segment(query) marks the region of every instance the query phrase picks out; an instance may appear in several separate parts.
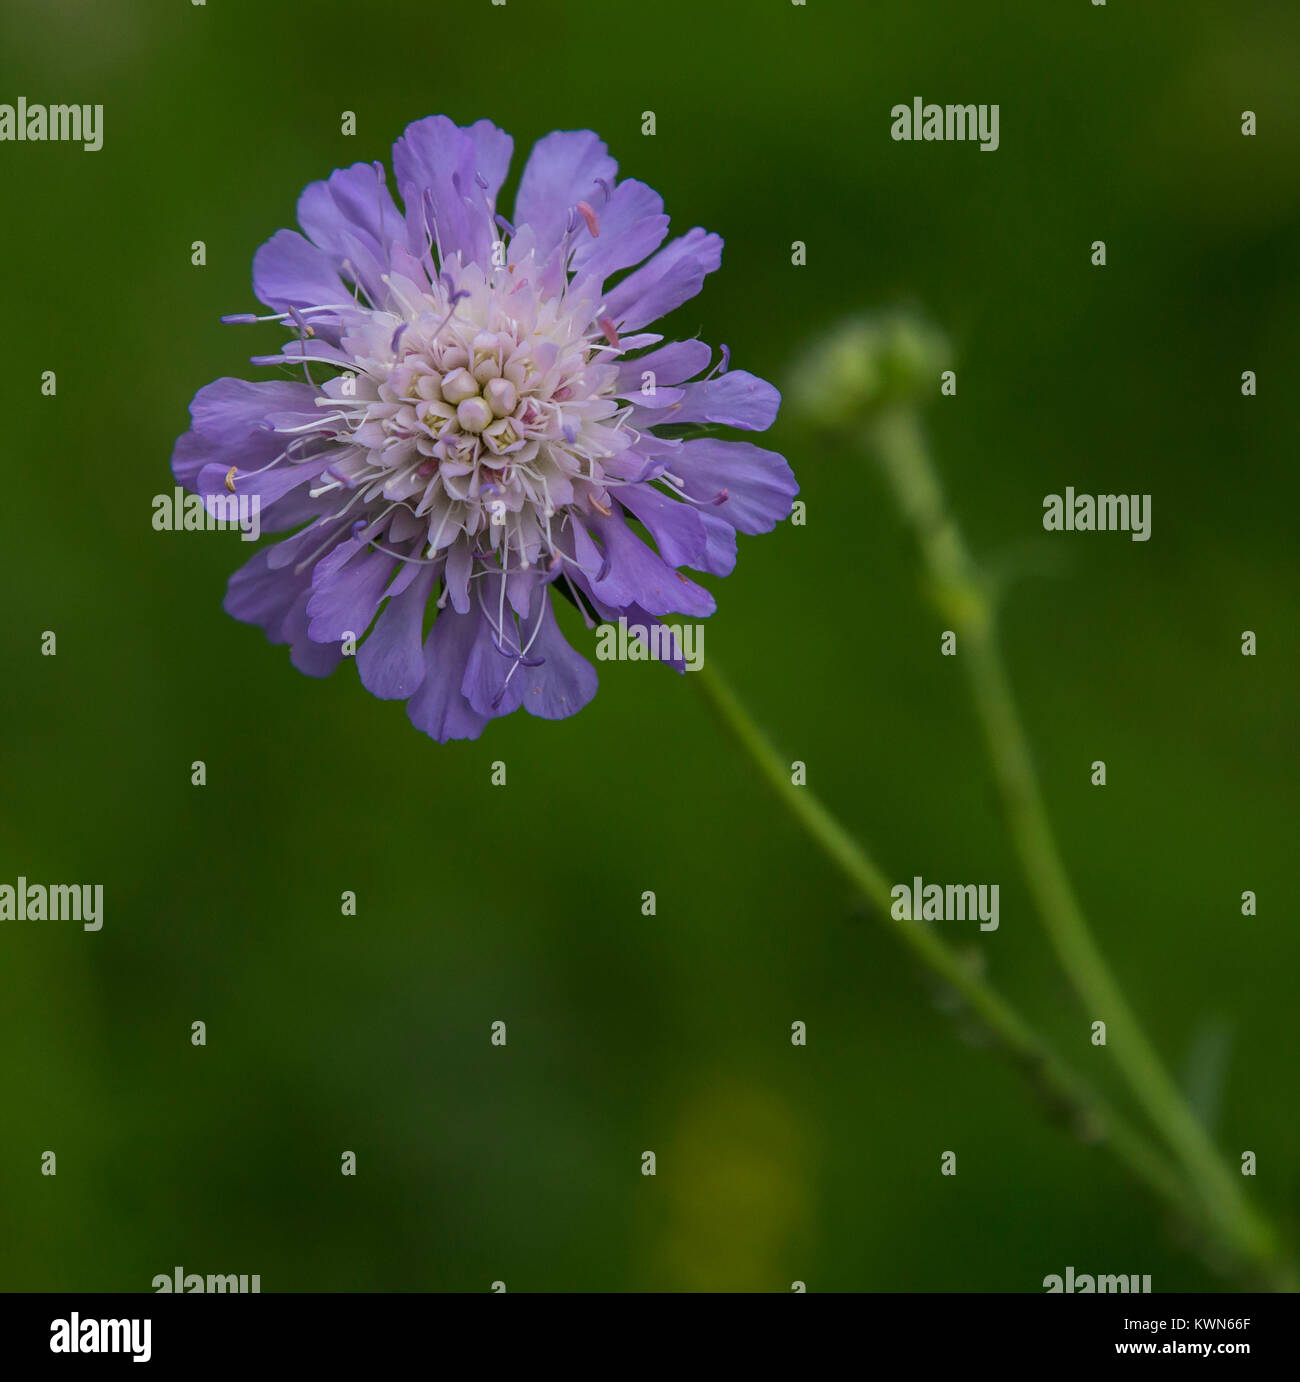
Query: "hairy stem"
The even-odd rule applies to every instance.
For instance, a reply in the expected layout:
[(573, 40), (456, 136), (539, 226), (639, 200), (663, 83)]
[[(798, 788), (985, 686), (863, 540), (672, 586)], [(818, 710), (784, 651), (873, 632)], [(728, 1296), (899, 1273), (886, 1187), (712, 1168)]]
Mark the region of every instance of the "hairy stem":
[(1107, 1022), (1107, 1048), (1149, 1120), (1179, 1162), (1198, 1195), (1207, 1218), (1230, 1247), (1279, 1284), (1289, 1279), (1273, 1230), (1250, 1203), (1161, 1062), (1095, 942), (1070, 881), (1049, 820), (1023, 728), (996, 641), (992, 601), (947, 507), (913, 412), (900, 407), (883, 414), (873, 429), (872, 444), (904, 515), (915, 530), (936, 601), (958, 637), (958, 659), (965, 664), (1017, 854), (1052, 945), (1089, 1018)]
[(1081, 1128), (1099, 1133), (1131, 1171), (1184, 1217), (1196, 1218), (1186, 1183), (1160, 1150), (1111, 1108), (1053, 1054), (1032, 1029), (933, 929), (920, 920), (894, 917), (890, 882), (870, 857), (808, 787), (793, 786), (788, 767), (712, 664), (690, 675), (719, 718), (809, 836), (863, 896), (875, 906), (884, 922), (927, 969), (957, 991), (1019, 1069)]

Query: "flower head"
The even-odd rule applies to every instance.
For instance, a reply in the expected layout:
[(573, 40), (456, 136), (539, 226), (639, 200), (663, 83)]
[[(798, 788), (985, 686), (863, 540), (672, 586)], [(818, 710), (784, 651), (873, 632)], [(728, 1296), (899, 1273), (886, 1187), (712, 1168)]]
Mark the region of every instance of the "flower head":
[(292, 333), (280, 353), (252, 360), (293, 374), (267, 383), (224, 378), (199, 391), (172, 460), (177, 480), (212, 503), (232, 492), (257, 499), (263, 530), (295, 533), (261, 551), (231, 580), (224, 608), (290, 646), (293, 664), (310, 675), (328, 675), (352, 638), (361, 681), (377, 697), (406, 699), (412, 723), (438, 740), (477, 737), (488, 720), (519, 708), (549, 719), (576, 713), (596, 691), (595, 669), (564, 640), (551, 605), (552, 590), (572, 600), (588, 622), (623, 618), (649, 626), (668, 613), (700, 618), (714, 611), (713, 597), (678, 568), (727, 575), (735, 564), (735, 534), (767, 532), (788, 513), (798, 486), (782, 457), (744, 442), (684, 434), (683, 423), (766, 429), (780, 404), (773, 386), (728, 364), (698, 339), (666, 344), (646, 327), (696, 294), (720, 261), (721, 239), (696, 228), (669, 242), (661, 198), (639, 181), (621, 180), (604, 144), (591, 132), (556, 132), (539, 141), (526, 162), (510, 222), (495, 210), (513, 142), (486, 120), (463, 129), (441, 115), (411, 124), (392, 150), (400, 210), (380, 164), (356, 164), (306, 188), (297, 206), (303, 234), (281, 229), (254, 256), (254, 291)]

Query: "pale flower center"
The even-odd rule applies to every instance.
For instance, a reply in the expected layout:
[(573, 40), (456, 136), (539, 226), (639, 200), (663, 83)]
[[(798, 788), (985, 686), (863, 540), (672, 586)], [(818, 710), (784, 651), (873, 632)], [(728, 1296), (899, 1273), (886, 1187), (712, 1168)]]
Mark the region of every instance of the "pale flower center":
[(506, 566), (528, 566), (554, 550), (553, 520), (558, 510), (571, 505), (608, 512), (606, 464), (632, 443), (622, 424), (626, 410), (615, 399), (617, 373), (603, 329), (588, 325), (594, 303), (569, 303), (564, 291), (542, 292), (535, 281), (541, 275), (531, 256), (517, 264), (485, 273), (477, 265), (460, 270), (455, 293), (441, 280), (427, 291), (396, 275), (388, 277), (389, 301), (382, 307), (352, 316), (340, 344), (357, 368), (326, 384), (318, 404), (339, 420), (334, 435), (341, 454), (318, 479), (314, 495), (340, 488), (362, 491), (370, 519), (382, 514), (381, 504), (405, 510), (392, 524), (393, 537), (404, 541), (426, 529), (429, 558), (464, 535), (485, 540)]

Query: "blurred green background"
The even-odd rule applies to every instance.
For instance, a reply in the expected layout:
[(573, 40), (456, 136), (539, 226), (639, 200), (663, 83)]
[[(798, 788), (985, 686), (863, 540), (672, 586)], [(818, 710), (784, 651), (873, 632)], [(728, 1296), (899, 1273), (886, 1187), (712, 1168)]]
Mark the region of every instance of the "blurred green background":
[[(1227, 1054), (1214, 1131), (1230, 1159), (1256, 1152), (1258, 1200), (1289, 1227), (1300, 1209), (1296, 1072), (1296, 335), (1300, 298), (1300, 12), (1293, 3), (1065, 4), (897, 0), (413, 3), (6, 0), (0, 19), (0, 99), (104, 104), (105, 147), (0, 144), (7, 327), (0, 340), (6, 494), (0, 879), (104, 883), (103, 932), (47, 922), (0, 925), (0, 1288), (146, 1290), (159, 1272), (253, 1273), (280, 1290), (783, 1290), (1038, 1290), (1048, 1272), (1151, 1273), (1156, 1291), (1223, 1285), (1110, 1157), (1049, 1126), (1012, 1072), (959, 1035), (933, 991), (787, 819), (717, 730), (692, 684), (650, 663), (600, 664), (601, 693), (578, 718), (552, 725), (516, 714), (473, 743), (437, 746), (361, 688), (351, 667), (320, 683), (219, 608), (227, 577), (251, 550), (232, 535), (158, 534), (149, 521), (194, 390), (281, 339), (277, 329), (221, 327), (219, 314), (252, 309), (250, 258), (311, 181), (358, 159), (383, 159), (407, 122), (431, 113), (490, 118), (515, 135), (517, 172), (532, 141), (554, 128), (596, 128), (623, 169), (663, 193), (677, 232), (701, 224), (725, 237), (724, 267), (674, 320), (781, 384), (807, 344), (848, 312), (916, 303), (952, 335), (960, 388), (930, 418), (936, 456), (973, 547), (1011, 578), (1003, 636), (1065, 852), (1100, 938), (1168, 1063), (1204, 1084), (1216, 1045)], [(1018, 881), (956, 659), (942, 659), (911, 543), (870, 467), (810, 436), (787, 412), (771, 435), (802, 483), (808, 525), (743, 541), (705, 644), (782, 748), (895, 877), (1001, 883), (1001, 930), (948, 927), (1082, 1071), (1115, 1089)], [(1041, 499), (1064, 489), (1153, 494), (1153, 539), (1044, 534)], [(913, 98), (1001, 105), (1001, 148), (891, 142), (889, 109)], [(1258, 371), (1259, 397), (1240, 396), (1241, 370)], [(1092, 759), (1107, 760), (1109, 786), (1089, 786)]]

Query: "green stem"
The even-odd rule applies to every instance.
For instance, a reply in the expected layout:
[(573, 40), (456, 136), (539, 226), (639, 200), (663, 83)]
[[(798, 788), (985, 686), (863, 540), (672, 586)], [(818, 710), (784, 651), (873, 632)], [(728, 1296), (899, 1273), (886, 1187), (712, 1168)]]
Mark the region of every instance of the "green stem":
[(938, 605), (957, 635), (958, 657), (966, 667), (1018, 856), (1052, 944), (1090, 1019), (1106, 1021), (1109, 1051), (1143, 1109), (1183, 1167), (1220, 1235), (1249, 1261), (1282, 1280), (1285, 1274), (1274, 1232), (1253, 1208), (1165, 1069), (1100, 952), (1073, 889), (1051, 827), (1023, 728), (996, 643), (992, 603), (955, 523), (949, 515), (914, 414), (900, 407), (881, 416), (874, 429), (874, 446), (904, 514), (915, 529)]
[(1189, 1189), (1161, 1152), (1054, 1056), (1030, 1027), (934, 930), (921, 921), (893, 915), (890, 881), (810, 789), (793, 785), (788, 767), (712, 664), (691, 675), (720, 719), (806, 832), (863, 896), (875, 905), (884, 921), (922, 964), (956, 990), (1001, 1044), (1014, 1063), (1082, 1127), (1098, 1130), (1132, 1171), (1183, 1216), (1189, 1216)]

